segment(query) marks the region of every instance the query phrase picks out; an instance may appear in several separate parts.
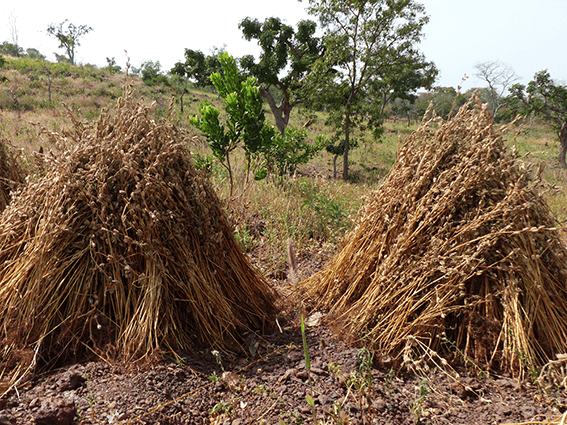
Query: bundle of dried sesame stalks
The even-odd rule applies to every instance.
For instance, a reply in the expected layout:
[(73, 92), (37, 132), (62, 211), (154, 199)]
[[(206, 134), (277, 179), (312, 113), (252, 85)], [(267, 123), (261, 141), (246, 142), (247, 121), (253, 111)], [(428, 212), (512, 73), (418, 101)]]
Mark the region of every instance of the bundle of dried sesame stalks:
[(341, 250), (324, 270), (301, 283), (302, 290), (321, 308), (329, 309), (341, 329), (372, 347), (398, 357), (410, 337), (417, 338), (428, 347), (435, 350), (446, 348), (488, 367), (501, 367), (521, 376), (529, 364), (541, 365), (567, 349), (567, 249), (561, 241), (558, 225), (537, 190), (538, 182), (530, 179), (530, 171), (505, 150), (500, 131), (493, 128), (493, 121), (485, 106), (468, 103), (449, 121), (434, 119), (424, 123), (402, 146), (395, 165), (380, 188), (372, 194), (359, 214), (354, 227), (344, 239)]
[(4, 366), (17, 363), (17, 357), (26, 351), (38, 361), (50, 362), (90, 353), (135, 359), (160, 350), (192, 349), (202, 344), (226, 348), (239, 342), (239, 333), (245, 329), (261, 330), (273, 313), (274, 294), (263, 278), (256, 273), (236, 242), (211, 185), (194, 170), (190, 153), (176, 127), (167, 118), (157, 123), (150, 119), (147, 108), (128, 97), (120, 99), (114, 110), (104, 112), (93, 126), (74, 120), (73, 132), (65, 135), (50, 134), (58, 143), (68, 147), (60, 157), (52, 159), (44, 177), (31, 182), (17, 194), (0, 219), (0, 351)]

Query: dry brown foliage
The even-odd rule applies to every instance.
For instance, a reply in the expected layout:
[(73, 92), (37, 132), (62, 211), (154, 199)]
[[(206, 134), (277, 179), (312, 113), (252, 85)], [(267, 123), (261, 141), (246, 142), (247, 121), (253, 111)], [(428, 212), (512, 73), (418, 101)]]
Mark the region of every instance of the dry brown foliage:
[(61, 148), (63, 153), (57, 157), (46, 155), (46, 171), (43, 177), (29, 183), (13, 200), (0, 219), (0, 344), (4, 366), (14, 366), (14, 360), (23, 350), (33, 354), (34, 361), (52, 364), (58, 359), (69, 359), (89, 353), (127, 359), (139, 359), (149, 354), (165, 350), (193, 349), (203, 344), (220, 348), (236, 347), (241, 331), (262, 329), (273, 315), (275, 294), (251, 266), (236, 241), (210, 183), (195, 171), (186, 143), (176, 127), (167, 119), (156, 122), (150, 119), (148, 108), (125, 96), (112, 111), (104, 111), (96, 123), (90, 125), (74, 119), (71, 133), (49, 135)]
[(501, 367), (518, 375), (523, 375), (529, 365), (543, 365), (557, 353), (567, 352), (567, 249), (561, 241), (558, 224), (538, 192), (539, 180), (530, 178), (533, 173), (504, 148), (502, 138), (485, 106), (468, 103), (448, 122), (435, 118), (426, 122), (400, 147), (396, 163), (381, 187), (370, 195), (360, 212), (353, 228), (345, 237), (341, 249), (324, 270), (301, 283), (301, 288), (317, 307), (328, 309), (341, 329), (365, 344), (399, 358), (409, 339), (416, 338), (432, 350), (444, 349), (488, 367)]
[(11, 199), (11, 192), (20, 186), (25, 181), (25, 174), (18, 160), (17, 156), (8, 141), (0, 139), (0, 211), (3, 211), (4, 209), (9, 203)]

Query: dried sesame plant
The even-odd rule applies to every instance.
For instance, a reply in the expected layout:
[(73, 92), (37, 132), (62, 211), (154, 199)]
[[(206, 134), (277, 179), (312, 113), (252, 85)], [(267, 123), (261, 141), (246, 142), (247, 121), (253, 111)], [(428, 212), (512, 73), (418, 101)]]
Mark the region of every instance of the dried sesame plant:
[(95, 124), (90, 125), (74, 119), (73, 130), (67, 134), (51, 134), (50, 138), (65, 148), (60, 156), (52, 158), (44, 177), (33, 181), (17, 194), (0, 219), (0, 350), (8, 379), (8, 367), (14, 368), (18, 356), (47, 364), (92, 352), (101, 355), (134, 360), (162, 350), (193, 349), (203, 344), (221, 348), (236, 347), (242, 330), (262, 330), (274, 312), (275, 294), (251, 266), (236, 241), (210, 183), (194, 170), (190, 153), (178, 129), (167, 119), (156, 122), (150, 119), (148, 108), (126, 96), (110, 111), (105, 110)]
[(14, 152), (11, 150), (8, 142), (4, 140), (0, 139), (0, 211), (4, 210), (10, 201), (11, 197), (11, 192), (24, 182), (25, 178), (25, 174)]
[(470, 101), (447, 123), (438, 118), (425, 122), (401, 145), (396, 163), (380, 188), (369, 196), (352, 229), (342, 242), (342, 248), (325, 269), (300, 284), (303, 291), (320, 308), (329, 309), (339, 328), (365, 344), (398, 357), (409, 338), (416, 338), (431, 349), (443, 349), (443, 340), (463, 357), (487, 367), (500, 367), (522, 376), (530, 365), (543, 365), (557, 353), (567, 352), (567, 249), (561, 241), (558, 224), (538, 191), (539, 180), (504, 148), (502, 138), (485, 106)]

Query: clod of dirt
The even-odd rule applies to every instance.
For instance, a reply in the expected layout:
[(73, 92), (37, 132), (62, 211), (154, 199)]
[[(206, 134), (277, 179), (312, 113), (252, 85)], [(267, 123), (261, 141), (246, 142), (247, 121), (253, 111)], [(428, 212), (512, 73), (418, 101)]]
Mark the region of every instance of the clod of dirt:
[(63, 374), (63, 376), (58, 380), (57, 385), (60, 391), (74, 390), (78, 388), (83, 384), (86, 379), (83, 374), (82, 374), (76, 370), (71, 369)]
[(67, 425), (71, 424), (77, 412), (77, 410), (74, 401), (66, 398), (59, 398), (46, 401), (39, 409), (35, 416), (35, 425)]

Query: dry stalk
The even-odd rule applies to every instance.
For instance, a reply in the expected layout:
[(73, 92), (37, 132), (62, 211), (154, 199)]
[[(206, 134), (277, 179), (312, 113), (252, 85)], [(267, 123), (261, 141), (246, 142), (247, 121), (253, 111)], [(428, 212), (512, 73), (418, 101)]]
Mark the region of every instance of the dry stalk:
[(321, 272), (300, 283), (302, 289), (318, 308), (328, 309), (343, 331), (375, 349), (399, 356), (408, 338), (415, 337), (436, 352), (441, 349), (438, 336), (444, 333), (467, 356), (478, 364), (490, 367), (496, 363), (519, 376), (523, 376), (530, 365), (544, 365), (553, 353), (567, 351), (567, 298), (564, 283), (567, 279), (567, 250), (560, 238), (560, 227), (538, 191), (538, 181), (533, 181), (531, 171), (505, 150), (501, 135), (484, 105), (468, 103), (448, 122), (433, 118), (426, 122), (407, 139), (399, 151), (396, 163), (381, 187), (370, 195), (359, 213), (354, 226), (342, 242), (342, 249)]
[[(60, 156), (51, 158), (44, 176), (27, 184), (15, 197), (0, 219), (0, 348), (5, 369), (19, 363), (18, 350), (33, 349), (42, 341), (39, 358), (48, 365), (86, 355), (92, 351), (103, 357), (141, 359), (159, 351), (191, 350), (203, 344), (224, 349), (237, 346), (241, 332), (246, 329), (262, 330), (271, 320), (274, 310), (275, 293), (250, 265), (235, 239), (219, 201), (208, 180), (194, 169), (190, 153), (177, 128), (168, 119), (156, 122), (150, 118), (148, 108), (126, 96), (110, 111), (104, 111), (94, 126), (73, 118), (74, 127), (69, 133), (48, 135), (63, 149)], [(18, 379), (5, 370), (4, 378)]]

